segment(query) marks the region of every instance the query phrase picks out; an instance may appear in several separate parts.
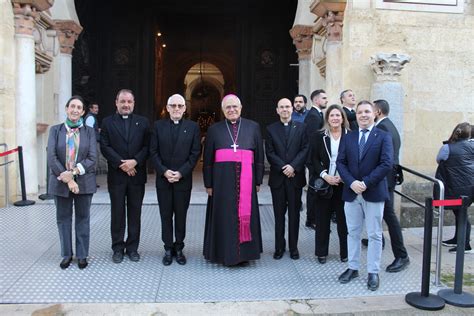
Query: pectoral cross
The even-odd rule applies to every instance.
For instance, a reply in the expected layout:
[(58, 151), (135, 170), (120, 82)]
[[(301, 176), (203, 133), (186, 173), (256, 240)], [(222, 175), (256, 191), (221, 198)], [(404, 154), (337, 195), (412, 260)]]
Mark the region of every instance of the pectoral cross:
[(229, 147), (232, 147), (234, 152), (238, 151), (237, 150), (237, 146), (238, 147), (240, 146), (238, 145), (234, 143), (234, 144)]

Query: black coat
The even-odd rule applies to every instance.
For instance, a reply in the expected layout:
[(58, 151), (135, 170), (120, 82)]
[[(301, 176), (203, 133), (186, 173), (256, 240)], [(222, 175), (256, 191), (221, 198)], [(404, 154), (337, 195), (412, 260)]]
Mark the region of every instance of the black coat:
[(295, 169), (295, 177), (288, 179), (295, 187), (300, 188), (306, 185), (305, 171), (304, 167), (309, 149), (309, 145), (305, 125), (302, 123), (292, 121), (287, 142), (283, 124), (280, 122), (275, 122), (267, 127), (268, 137), (265, 143), (266, 155), (270, 164), (269, 187), (280, 187), (288, 177), (283, 174), (282, 169), (284, 165), (289, 164)]
[[(130, 123), (129, 137), (126, 139), (124, 127), (121, 116), (114, 114), (104, 119), (102, 123), (101, 136), (101, 150), (108, 163), (108, 171), (107, 178), (109, 184), (121, 184), (126, 182), (129, 177), (133, 184), (142, 184), (146, 183), (146, 161), (149, 151), (149, 122), (145, 117), (134, 114), (130, 115), (131, 122)], [(118, 167), (122, 164), (121, 160), (134, 159), (139, 163), (135, 168), (137, 172), (136, 176), (130, 177)]]
[(358, 124), (356, 119), (355, 108), (354, 111), (350, 111), (347, 107), (343, 106), (343, 110), (344, 110), (350, 126), (350, 129), (353, 131), (358, 129)]
[[(311, 141), (311, 145), (313, 149), (310, 159), (314, 168), (314, 172), (310, 176), (310, 181), (314, 181), (315, 178), (319, 177), (322, 172), (325, 171), (329, 173), (330, 160), (331, 150), (331, 138), (327, 131), (316, 134)], [(340, 143), (345, 136), (348, 130), (342, 130)]]
[[(200, 142), (200, 133), (198, 125), (195, 122), (187, 120), (182, 120), (180, 124), (176, 141), (174, 143), (171, 131), (171, 126), (172, 122), (168, 119), (159, 120), (154, 123), (153, 131), (150, 144), (150, 156), (156, 171), (156, 188), (168, 188), (173, 185), (175, 190), (191, 190), (192, 186), (192, 172), (200, 156), (201, 147)], [(169, 183), (163, 174), (168, 170), (180, 171), (182, 177), (179, 181), (173, 184)]]
[[(380, 129), (383, 130), (391, 134), (394, 153), (393, 160), (394, 165), (395, 165), (399, 165), (399, 155), (401, 144), (401, 140), (400, 135), (397, 129), (391, 120), (387, 117), (375, 126)], [(397, 171), (398, 170), (394, 167), (391, 172), (387, 176), (387, 182), (389, 189), (394, 189), (396, 184), (395, 182)]]

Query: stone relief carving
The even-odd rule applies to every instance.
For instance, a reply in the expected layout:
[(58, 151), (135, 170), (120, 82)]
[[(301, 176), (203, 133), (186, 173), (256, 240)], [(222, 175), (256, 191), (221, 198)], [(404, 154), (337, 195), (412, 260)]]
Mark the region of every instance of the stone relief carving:
[(377, 81), (397, 81), (400, 75), (401, 71), (406, 63), (410, 62), (411, 58), (410, 56), (405, 54), (387, 53), (377, 53), (376, 55), (372, 56), (370, 61), (372, 70), (373, 70)]
[(322, 18), (322, 25), (326, 28), (327, 36), (328, 41), (341, 41), (342, 39), (342, 30), (343, 24), (344, 12), (338, 12), (328, 11), (326, 15)]

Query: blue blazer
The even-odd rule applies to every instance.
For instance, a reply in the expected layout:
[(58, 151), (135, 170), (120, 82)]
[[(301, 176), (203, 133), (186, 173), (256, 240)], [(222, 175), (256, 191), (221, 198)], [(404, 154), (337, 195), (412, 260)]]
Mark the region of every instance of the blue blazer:
[(350, 187), (353, 181), (358, 180), (364, 182), (368, 189), (362, 193), (364, 200), (372, 202), (381, 202), (389, 199), (388, 188), (386, 178), (387, 174), (391, 171), (393, 162), (393, 149), (392, 140), (390, 134), (375, 127), (372, 128), (362, 154), (361, 159), (359, 159), (359, 133), (358, 129), (351, 132), (341, 139), (337, 161), (337, 169), (344, 183), (342, 199), (348, 202), (353, 201), (357, 195)]

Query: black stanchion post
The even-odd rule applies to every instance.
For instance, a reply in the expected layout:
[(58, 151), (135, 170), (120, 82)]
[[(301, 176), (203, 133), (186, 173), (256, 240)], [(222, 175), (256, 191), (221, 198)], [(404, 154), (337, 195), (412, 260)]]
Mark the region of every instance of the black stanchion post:
[(18, 146), (18, 157), (19, 161), (20, 177), (22, 200), (12, 203), (16, 206), (26, 206), (35, 204), (35, 201), (29, 200), (27, 200), (25, 182), (23, 159), (23, 157), (22, 146)]
[[(46, 175), (46, 193), (44, 194), (39, 195), (39, 199), (44, 200), (50, 200), (54, 198), (53, 196), (49, 194), (49, 173), (49, 165), (47, 162)], [(47, 148), (46, 149), (47, 151)]]
[(438, 295), (444, 299), (448, 304), (461, 307), (474, 307), (474, 295), (462, 291), (465, 246), (466, 236), (467, 209), (469, 205), (469, 198), (465, 196), (462, 196), (462, 206), (458, 211), (457, 236), (456, 264), (455, 269), (455, 278), (454, 289), (444, 289), (439, 291)]
[(421, 287), (421, 292), (414, 292), (408, 293), (405, 297), (405, 301), (410, 305), (423, 310), (439, 310), (444, 308), (445, 304), (444, 300), (437, 295), (429, 293), (430, 279), (431, 244), (432, 239), (433, 213), (432, 198), (426, 198), (425, 201), (424, 237), (423, 246), (422, 282)]

